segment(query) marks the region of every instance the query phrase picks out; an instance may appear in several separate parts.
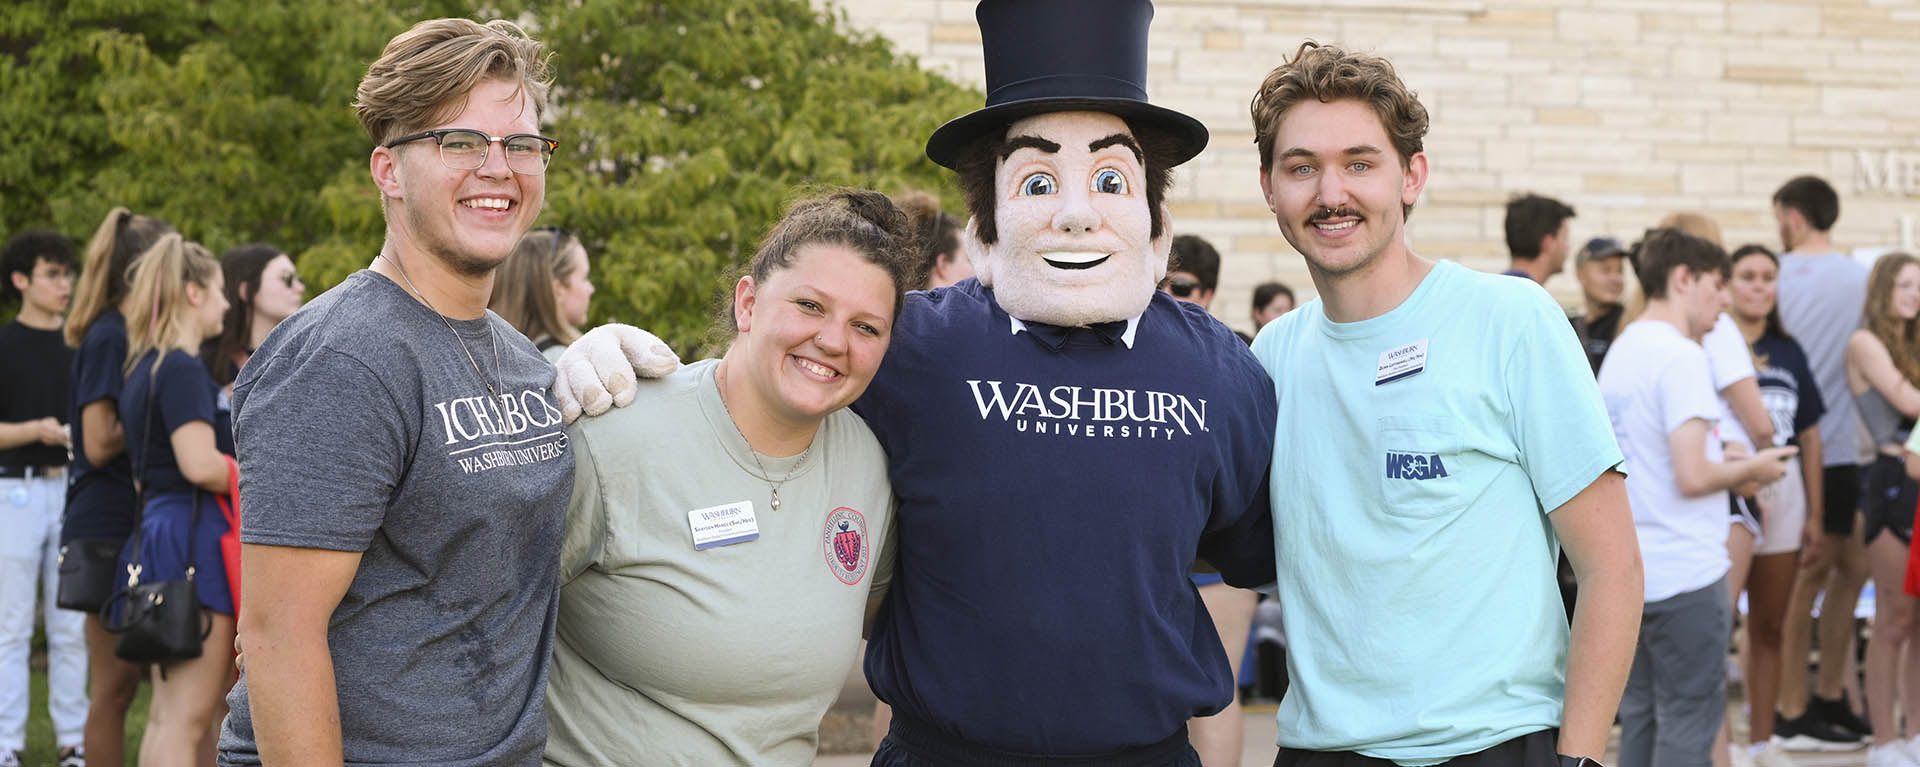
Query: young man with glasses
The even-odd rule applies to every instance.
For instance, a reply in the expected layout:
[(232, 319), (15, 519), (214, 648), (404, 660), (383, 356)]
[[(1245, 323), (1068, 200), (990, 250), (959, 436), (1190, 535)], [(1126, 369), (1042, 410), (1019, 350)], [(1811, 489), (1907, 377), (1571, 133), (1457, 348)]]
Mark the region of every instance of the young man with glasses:
[(395, 37), (358, 86), (355, 112), (373, 142), (369, 168), (387, 220), (386, 240), (372, 264), (294, 313), (256, 352), (234, 386), (235, 433), (241, 472), (244, 589), (239, 632), (245, 663), (221, 741), (221, 765), (325, 765), (423, 763), (466, 766), (538, 765), (545, 741), (544, 695), (557, 603), (557, 556), (575, 461), (549, 389), (554, 370), (527, 339), (486, 308), (495, 269), (533, 224), (544, 202), (545, 172), (556, 143), (537, 135), (548, 89), (541, 45), (510, 23), (437, 18)]
[(0, 357), (12, 372), (0, 377), (0, 767), (20, 767), (30, 701), (28, 667), (37, 597), (43, 601), (48, 650), (48, 705), (60, 750), (59, 767), (83, 767), (82, 740), (88, 709), (85, 613), (56, 608), (59, 552), (70, 439), (61, 415), (66, 411), (74, 354), (62, 337), (63, 318), (72, 294), (73, 246), (67, 238), (53, 231), (29, 230), (13, 235), (0, 252), (1, 295), (12, 292), (22, 299), (16, 318), (0, 328)]

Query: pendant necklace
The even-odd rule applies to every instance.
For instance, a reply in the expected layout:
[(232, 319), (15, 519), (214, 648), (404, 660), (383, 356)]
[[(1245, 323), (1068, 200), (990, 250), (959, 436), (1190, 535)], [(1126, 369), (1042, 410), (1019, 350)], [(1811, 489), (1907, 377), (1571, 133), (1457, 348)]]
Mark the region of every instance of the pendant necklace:
[(811, 451), (812, 442), (802, 451), (800, 459), (788, 473), (778, 481), (773, 480), (758, 457), (758, 451), (754, 449), (733, 417), (725, 398), (722, 376), (725, 369), (721, 369), (716, 376), (716, 390), (719, 392), (721, 403), (730, 423), (747, 446), (750, 455), (759, 471), (758, 478), (768, 483), (771, 491), (770, 509), (777, 511), (781, 508), (780, 490), (783, 485), (799, 473), (804, 467)]
[[(434, 308), (424, 294), (411, 282), (410, 278), (396, 260), (390, 258), (384, 252), (377, 255), (396, 269), (409, 288), (431, 312), (441, 319), (469, 361), (473, 370), (495, 399), (499, 396), (493, 383), (485, 376), (464, 340), (446, 317)], [(492, 344), (495, 375), (497, 379), (499, 368), (499, 359), (496, 336), (489, 322), (489, 339)]]

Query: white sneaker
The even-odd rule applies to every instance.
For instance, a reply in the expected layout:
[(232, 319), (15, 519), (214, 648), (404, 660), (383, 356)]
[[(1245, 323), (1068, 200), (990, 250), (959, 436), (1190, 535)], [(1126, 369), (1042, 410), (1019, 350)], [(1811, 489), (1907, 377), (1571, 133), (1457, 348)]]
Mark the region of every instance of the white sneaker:
[(1899, 746), (1903, 751), (1910, 762), (1916, 765), (1920, 765), (1920, 736), (1914, 736), (1916, 737), (1901, 741), (1896, 741), (1894, 745)]
[(1764, 749), (1756, 754), (1742, 754), (1753, 767), (1797, 767), (1797, 763), (1790, 756), (1785, 749), (1776, 744), (1769, 743)]
[(1756, 767), (1755, 761), (1748, 751), (1747, 747), (1739, 744), (1727, 743), (1727, 748), (1729, 767)]
[(1883, 745), (1873, 746), (1867, 750), (1865, 767), (1913, 767), (1916, 763), (1910, 759), (1903, 745), (1899, 741)]

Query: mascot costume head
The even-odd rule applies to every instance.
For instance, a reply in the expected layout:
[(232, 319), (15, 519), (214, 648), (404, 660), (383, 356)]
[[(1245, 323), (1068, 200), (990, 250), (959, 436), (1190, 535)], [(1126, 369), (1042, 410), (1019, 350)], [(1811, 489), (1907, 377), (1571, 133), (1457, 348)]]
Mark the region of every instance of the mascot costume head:
[(1055, 0), (985, 0), (975, 12), (982, 35), (988, 91), (985, 107), (944, 124), (927, 142), (928, 157), (959, 174), (972, 218), (963, 241), (977, 276), (1011, 317), (1067, 327), (1120, 321), (1141, 315), (1166, 272), (1171, 240), (1163, 198), (1174, 167), (1203, 150), (1209, 133), (1197, 119), (1146, 102), (1147, 30), (1154, 10), (1148, 0), (1115, 0), (1088, 14), (1086, 3)]

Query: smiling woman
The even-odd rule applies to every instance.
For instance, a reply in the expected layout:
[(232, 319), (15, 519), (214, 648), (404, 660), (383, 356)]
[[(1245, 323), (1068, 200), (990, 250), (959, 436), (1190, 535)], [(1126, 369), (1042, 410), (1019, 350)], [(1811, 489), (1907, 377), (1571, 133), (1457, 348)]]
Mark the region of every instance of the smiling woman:
[[(845, 409), (867, 389), (886, 351), (905, 291), (915, 286), (917, 251), (906, 216), (879, 192), (847, 190), (800, 201), (772, 229), (734, 287), (724, 326), (735, 334), (723, 358), (691, 364), (662, 379), (641, 381), (633, 405), (578, 422), (570, 432), (578, 460), (563, 549), (559, 628), (548, 698), (550, 733), (545, 763), (565, 767), (607, 764), (805, 764), (817, 749), (817, 727), (854, 661), (864, 616), (890, 580), (892, 500), (884, 453), (863, 420)], [(766, 652), (769, 637), (780, 637), (780, 652)]]

